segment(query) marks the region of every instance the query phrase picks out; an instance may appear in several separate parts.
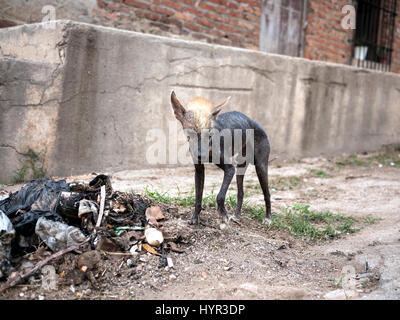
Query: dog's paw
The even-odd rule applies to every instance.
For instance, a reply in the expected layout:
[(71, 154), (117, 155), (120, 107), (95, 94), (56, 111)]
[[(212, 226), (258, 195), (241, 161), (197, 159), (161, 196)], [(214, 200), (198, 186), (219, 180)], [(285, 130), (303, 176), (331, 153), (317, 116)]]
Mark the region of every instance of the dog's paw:
[(268, 226), (269, 228), (272, 224), (272, 220), (269, 218), (264, 218), (263, 223), (262, 221), (263, 224)]

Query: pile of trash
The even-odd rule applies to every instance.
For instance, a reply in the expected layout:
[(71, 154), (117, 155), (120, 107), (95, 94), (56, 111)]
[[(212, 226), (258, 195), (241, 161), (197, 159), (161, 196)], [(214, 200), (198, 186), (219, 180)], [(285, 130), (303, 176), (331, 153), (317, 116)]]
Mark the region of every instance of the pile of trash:
[[(44, 178), (33, 180), (14, 193), (0, 195), (0, 281), (8, 280), (3, 289), (14, 285), (35, 271), (43, 268), (49, 261), (66, 253), (76, 251), (90, 255), (97, 255), (101, 252), (125, 253), (134, 255), (143, 250), (160, 256), (160, 264), (167, 264), (166, 247), (163, 234), (159, 229), (160, 221), (165, 218), (159, 206), (151, 206), (150, 201), (138, 195), (113, 191), (109, 176), (100, 174), (87, 184), (82, 181), (68, 183), (64, 180), (55, 181), (49, 178)], [(43, 244), (54, 253), (26, 272), (16, 272), (16, 267), (26, 255), (35, 252)], [(89, 264), (81, 263), (80, 267), (83, 272), (90, 268)]]

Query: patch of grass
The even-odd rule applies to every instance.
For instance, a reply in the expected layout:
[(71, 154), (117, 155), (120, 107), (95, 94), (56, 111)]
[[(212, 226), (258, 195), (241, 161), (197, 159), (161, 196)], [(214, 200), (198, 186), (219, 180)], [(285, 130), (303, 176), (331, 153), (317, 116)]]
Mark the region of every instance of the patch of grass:
[(395, 167), (400, 168), (400, 144), (396, 144), (390, 145), (385, 146), (377, 153), (373, 153), (370, 155), (362, 155), (352, 154), (336, 162), (337, 165), (342, 166), (348, 165), (355, 166), (361, 166), (378, 165)]
[(265, 206), (260, 204), (252, 205), (249, 204), (248, 201), (244, 201), (242, 208), (242, 212), (248, 215), (249, 217), (259, 221), (260, 222), (262, 222), (264, 220), (265, 216)]
[(367, 224), (374, 224), (378, 221), (382, 220), (382, 218), (372, 217), (374, 216), (365, 216), (367, 217), (363, 217), (364, 223)]
[(315, 169), (311, 169), (310, 172), (313, 175), (321, 178), (325, 178), (327, 175), (323, 170)]
[(333, 287), (337, 288), (341, 288), (339, 289), (343, 288), (343, 278), (341, 277), (338, 279), (332, 279)]
[[(144, 189), (144, 196), (154, 201), (169, 204), (173, 203), (179, 206), (184, 207), (189, 207), (195, 205), (195, 190), (193, 189), (189, 192), (181, 192), (178, 187), (178, 196), (173, 196), (167, 191), (159, 191), (154, 189), (150, 189), (147, 185)], [(216, 202), (216, 195), (213, 188), (211, 193), (203, 196), (203, 200), (202, 205), (206, 207), (216, 207), (217, 203)]]
[(26, 174), (28, 169), (26, 165), (27, 164), (22, 164), (20, 168), (15, 172), (15, 175), (13, 179), (12, 180), (12, 184), (22, 183), (26, 181)]
[(357, 166), (367, 166), (368, 164), (369, 163), (365, 161), (358, 158), (359, 157), (355, 154), (351, 154), (346, 158), (341, 159), (341, 160), (336, 162), (337, 165), (346, 166), (344, 165)]
[(174, 198), (170, 196), (168, 192), (162, 192), (152, 189), (154, 190), (150, 190), (148, 186), (146, 186), (144, 192), (144, 196), (154, 201), (169, 204), (173, 202), (174, 202)]
[[(292, 207), (282, 209), (281, 213), (272, 212), (270, 229), (284, 230), (295, 236), (308, 241), (325, 240), (337, 238), (343, 235), (354, 233), (361, 229), (355, 227), (356, 223), (366, 225), (375, 223), (381, 219), (370, 216), (364, 217), (360, 221), (355, 218), (327, 211), (319, 211), (311, 210), (309, 205), (305, 205), (294, 203)], [(188, 207), (194, 206), (195, 202), (195, 194), (193, 189), (189, 192), (181, 192), (178, 187), (178, 196), (172, 196), (167, 192), (163, 192), (151, 189), (146, 185), (144, 196), (152, 200), (168, 204), (175, 204), (179, 206)], [(244, 199), (242, 210), (243, 214), (247, 214), (251, 218), (263, 222), (265, 218), (265, 208), (264, 204), (251, 204)], [(213, 188), (211, 192), (203, 197), (203, 207), (216, 207), (216, 195)], [(236, 208), (237, 202), (236, 194), (228, 194), (226, 198), (226, 206), (231, 210)]]
[(178, 189), (178, 196), (174, 198), (174, 201), (178, 203), (179, 205), (184, 207), (193, 206), (195, 203), (195, 193), (194, 188), (189, 192), (184, 193), (180, 191), (179, 186)]
[(354, 233), (360, 229), (353, 228), (356, 222), (354, 218), (345, 216), (340, 214), (336, 214), (329, 211), (324, 211), (322, 212), (310, 210), (310, 206), (295, 203), (292, 207), (283, 209), (281, 214), (273, 214), (271, 228), (275, 228), (279, 230), (285, 230), (294, 236), (302, 238), (306, 240), (324, 240), (336, 238), (344, 234)]
[(215, 194), (214, 187), (213, 187), (210, 193), (204, 196), (202, 202), (203, 206), (208, 207), (213, 207), (213, 208), (217, 207), (217, 203), (216, 199), (217, 195)]
[[(273, 179), (271, 179), (270, 184), (271, 188), (279, 191), (283, 191), (292, 190), (297, 188), (301, 185), (302, 179), (303, 178), (295, 176), (292, 176), (288, 177), (280, 177)], [(261, 191), (261, 187), (259, 185), (259, 187)]]
[(231, 209), (232, 209), (236, 208), (237, 204), (237, 196), (232, 194), (228, 194), (226, 197), (225, 202), (226, 206)]
[(374, 155), (368, 158), (368, 160), (372, 163), (379, 164), (385, 166), (390, 166), (400, 168), (400, 151), (397, 150), (397, 148), (390, 148), (388, 147), (383, 149), (385, 150), (376, 155)]
[(31, 149), (29, 149), (27, 154), (25, 160), (21, 162), (19, 169), (15, 172), (15, 176), (12, 180), (12, 183), (21, 183), (26, 181), (31, 178), (35, 179), (42, 178), (46, 176), (47, 172), (46, 168), (44, 167), (45, 155), (46, 151), (39, 153)]

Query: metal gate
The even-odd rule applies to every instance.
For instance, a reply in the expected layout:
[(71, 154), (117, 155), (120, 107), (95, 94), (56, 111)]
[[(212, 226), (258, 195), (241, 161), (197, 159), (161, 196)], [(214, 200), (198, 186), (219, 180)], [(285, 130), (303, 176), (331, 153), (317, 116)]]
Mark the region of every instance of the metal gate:
[(385, 71), (390, 71), (391, 67), (393, 47), (396, 14), (397, 0), (358, 0), (357, 3), (356, 27), (353, 44), (353, 59), (352, 64), (360, 67), (380, 70)]

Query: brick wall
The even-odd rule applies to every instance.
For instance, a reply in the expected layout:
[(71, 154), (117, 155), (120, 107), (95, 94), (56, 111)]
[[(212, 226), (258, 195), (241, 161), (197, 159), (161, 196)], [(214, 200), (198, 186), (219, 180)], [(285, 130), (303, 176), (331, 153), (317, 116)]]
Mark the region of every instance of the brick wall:
[[(346, 64), (352, 63), (352, 43), (354, 30), (346, 30), (341, 27), (341, 22), (344, 15), (342, 11), (343, 6), (351, 4), (354, 1), (348, 0), (308, 0), (307, 25), (305, 33), (304, 57), (309, 59)], [(395, 25), (392, 60), (392, 71), (400, 74), (400, 0), (397, 0), (397, 15)]]
[(351, 1), (339, 0), (308, 0), (307, 25), (305, 32), (305, 42), (304, 57), (310, 59), (346, 64), (350, 63), (352, 51), (353, 30), (346, 30), (341, 27), (341, 22), (344, 16), (342, 13), (342, 7), (351, 3)]
[(400, 73), (400, 1), (398, 1), (397, 4), (397, 15), (395, 23), (395, 29), (393, 45), (392, 64), (392, 72)]
[[(200, 40), (220, 44), (253, 49), (258, 49), (261, 11), (261, 0), (178, 0), (174, 1), (170, 0), (97, 0), (98, 8), (93, 8), (93, 13), (97, 16), (111, 21), (112, 25), (142, 32), (141, 26), (147, 25), (152, 28), (151, 33), (162, 34), (175, 34), (182, 38)], [(137, 20), (143, 22), (138, 24)], [(138, 28), (132, 27), (134, 24)]]

